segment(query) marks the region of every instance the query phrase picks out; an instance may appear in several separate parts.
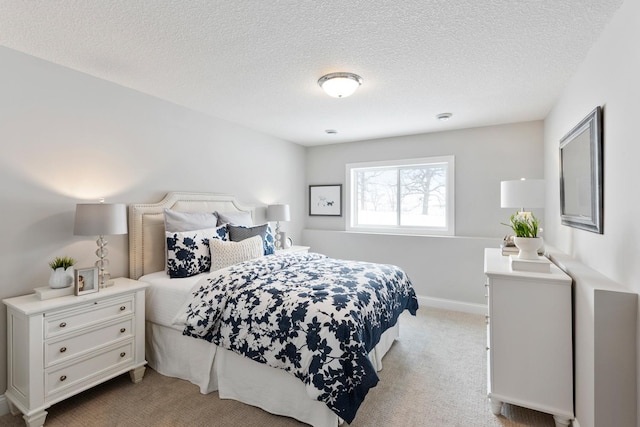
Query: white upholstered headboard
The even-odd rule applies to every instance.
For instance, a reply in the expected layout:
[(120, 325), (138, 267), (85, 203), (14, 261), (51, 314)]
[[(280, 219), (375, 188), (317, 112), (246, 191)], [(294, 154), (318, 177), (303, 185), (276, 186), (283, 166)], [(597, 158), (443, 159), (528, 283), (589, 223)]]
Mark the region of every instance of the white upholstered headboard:
[(165, 266), (165, 245), (164, 208), (185, 212), (235, 212), (240, 211), (249, 212), (255, 220), (253, 209), (239, 204), (231, 194), (169, 192), (160, 202), (149, 204), (129, 204), (129, 254), (130, 278), (137, 279), (143, 275), (163, 270)]

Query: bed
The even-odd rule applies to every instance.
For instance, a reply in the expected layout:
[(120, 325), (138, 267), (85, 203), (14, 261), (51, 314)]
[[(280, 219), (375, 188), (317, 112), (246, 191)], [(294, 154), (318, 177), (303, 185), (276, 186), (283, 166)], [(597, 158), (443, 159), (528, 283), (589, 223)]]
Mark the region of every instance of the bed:
[[(130, 277), (150, 283), (146, 295), (146, 356), (149, 366), (161, 374), (187, 380), (198, 386), (202, 394), (218, 391), (220, 398), (234, 399), (278, 415), (288, 416), (317, 427), (334, 427), (353, 418), (355, 412), (341, 417), (339, 410), (329, 408), (328, 403), (310, 397), (308, 380), (306, 386), (298, 374), (261, 363), (239, 354), (233, 346), (214, 345), (230, 337), (222, 337), (222, 328), (218, 326), (214, 333), (198, 330), (193, 318), (200, 315), (193, 297), (198, 289), (207, 295), (212, 290), (204, 287), (228, 277), (243, 278), (247, 276), (238, 264), (210, 273), (181, 278), (170, 278), (166, 270), (165, 208), (175, 212), (206, 213), (214, 212), (241, 213), (255, 219), (254, 210), (237, 202), (232, 195), (202, 193), (169, 193), (158, 203), (129, 205)], [(282, 275), (292, 275), (285, 268), (297, 268), (300, 275), (304, 264), (338, 262), (317, 254), (276, 254), (242, 263), (242, 268), (258, 271), (282, 267)], [(393, 325), (376, 336), (367, 360), (375, 371), (382, 370), (382, 358), (398, 336), (399, 328), (395, 316)], [(413, 293), (410, 298), (411, 312), (417, 310), (417, 301)], [(204, 339), (193, 339), (198, 335), (209, 335)], [(328, 269), (337, 269), (329, 263)], [(349, 375), (338, 374), (341, 378)]]

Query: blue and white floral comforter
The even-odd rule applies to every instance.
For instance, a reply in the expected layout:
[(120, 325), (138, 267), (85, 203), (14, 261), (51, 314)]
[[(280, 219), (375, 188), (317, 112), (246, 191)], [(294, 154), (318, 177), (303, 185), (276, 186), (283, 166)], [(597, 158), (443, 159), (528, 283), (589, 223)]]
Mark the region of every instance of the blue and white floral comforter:
[(195, 287), (192, 300), (187, 310), (187, 325), (183, 334), (205, 339), (220, 346), (270, 366), (283, 369), (303, 381), (310, 396), (323, 402), (340, 417), (350, 423), (369, 390), (377, 384), (378, 376), (367, 354), (375, 347), (384, 331), (395, 324), (401, 312), (406, 309), (415, 315), (418, 305), (415, 293), (406, 274), (396, 266), (331, 259), (317, 253), (267, 256), (238, 264), (210, 274)]

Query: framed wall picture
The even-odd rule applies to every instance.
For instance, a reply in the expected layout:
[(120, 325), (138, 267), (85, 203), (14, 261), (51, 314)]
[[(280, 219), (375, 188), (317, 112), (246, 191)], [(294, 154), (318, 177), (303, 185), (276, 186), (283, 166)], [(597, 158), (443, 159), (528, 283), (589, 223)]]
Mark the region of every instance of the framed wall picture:
[(565, 225), (597, 233), (603, 234), (603, 186), (602, 153), (602, 108), (598, 106), (586, 117), (560, 140), (560, 191), (561, 223)]
[(74, 285), (75, 289), (75, 295), (81, 295), (94, 292), (98, 292), (99, 288), (98, 271), (98, 267), (90, 267), (86, 268), (75, 269)]
[(337, 184), (335, 185), (309, 185), (309, 215), (314, 216), (342, 216), (342, 205), (341, 201), (342, 193), (342, 184)]

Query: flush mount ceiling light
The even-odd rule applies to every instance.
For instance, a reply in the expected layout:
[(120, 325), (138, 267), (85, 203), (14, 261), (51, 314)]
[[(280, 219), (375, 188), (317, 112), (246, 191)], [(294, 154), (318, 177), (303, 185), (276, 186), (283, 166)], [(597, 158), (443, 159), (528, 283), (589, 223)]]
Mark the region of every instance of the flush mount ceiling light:
[(342, 98), (347, 97), (354, 93), (358, 87), (362, 84), (363, 80), (362, 77), (352, 73), (344, 72), (335, 72), (322, 76), (318, 81), (319, 86), (330, 96), (338, 98)]
[(449, 120), (452, 116), (452, 113), (441, 113), (436, 116), (437, 119), (441, 121), (445, 121)]

